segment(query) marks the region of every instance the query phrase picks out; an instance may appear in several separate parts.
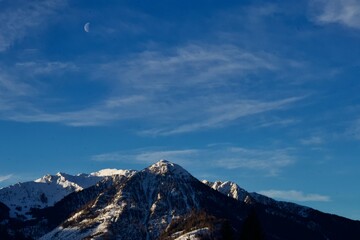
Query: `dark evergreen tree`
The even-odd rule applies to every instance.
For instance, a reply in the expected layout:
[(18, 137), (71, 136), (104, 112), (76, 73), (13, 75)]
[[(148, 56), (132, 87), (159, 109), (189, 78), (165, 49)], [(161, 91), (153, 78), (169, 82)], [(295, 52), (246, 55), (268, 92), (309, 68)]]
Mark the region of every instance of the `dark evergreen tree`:
[(264, 236), (259, 219), (258, 218), (257, 214), (255, 209), (252, 209), (249, 214), (247, 218), (245, 220), (242, 228), (240, 240), (261, 240), (265, 239)]
[(224, 221), (222, 224), (221, 228), (221, 232), (222, 238), (224, 240), (232, 240), (233, 238), (233, 230), (231, 225), (229, 221)]

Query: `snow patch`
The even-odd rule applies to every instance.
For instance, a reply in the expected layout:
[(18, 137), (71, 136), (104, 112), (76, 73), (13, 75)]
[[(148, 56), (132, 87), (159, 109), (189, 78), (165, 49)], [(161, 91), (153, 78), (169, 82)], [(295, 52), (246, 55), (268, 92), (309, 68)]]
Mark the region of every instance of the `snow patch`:
[(126, 170), (116, 169), (112, 169), (108, 168), (110, 169), (103, 169), (99, 171), (91, 173), (90, 175), (93, 176), (97, 176), (102, 177), (107, 176), (118, 175), (125, 176), (129, 176), (135, 173), (137, 171), (133, 170)]
[[(197, 229), (187, 233), (183, 234), (181, 230), (181, 232), (178, 232), (172, 235), (172, 237), (176, 237), (175, 240), (198, 240), (202, 239), (206, 236), (209, 235), (209, 230), (206, 226), (205, 228)], [(179, 235), (181, 236), (176, 236)]]
[(250, 203), (251, 201), (250, 195), (248, 192), (241, 188), (235, 183), (230, 181), (223, 182), (219, 181), (211, 182), (204, 180), (201, 182), (203, 183), (227, 196), (231, 197), (235, 199), (246, 203)]
[(185, 179), (189, 179), (191, 176), (187, 171), (180, 166), (171, 162), (163, 159), (152, 165), (146, 169), (144, 170), (155, 174), (164, 175), (170, 173), (171, 175), (176, 177)]

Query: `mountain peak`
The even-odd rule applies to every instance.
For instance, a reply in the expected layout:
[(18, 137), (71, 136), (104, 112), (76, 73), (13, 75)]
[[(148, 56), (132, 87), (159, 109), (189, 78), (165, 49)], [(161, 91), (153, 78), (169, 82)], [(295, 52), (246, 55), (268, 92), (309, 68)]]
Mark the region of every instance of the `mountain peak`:
[(238, 200), (242, 202), (249, 203), (251, 203), (251, 198), (249, 193), (243, 189), (239, 187), (236, 183), (229, 181), (222, 182), (220, 181), (211, 182), (204, 180), (202, 182), (215, 190), (216, 190), (228, 196)]
[(187, 171), (180, 166), (167, 160), (163, 159), (161, 159), (161, 160), (157, 162), (145, 169), (145, 171), (161, 175), (169, 174), (177, 176), (184, 178), (187, 178), (191, 176)]

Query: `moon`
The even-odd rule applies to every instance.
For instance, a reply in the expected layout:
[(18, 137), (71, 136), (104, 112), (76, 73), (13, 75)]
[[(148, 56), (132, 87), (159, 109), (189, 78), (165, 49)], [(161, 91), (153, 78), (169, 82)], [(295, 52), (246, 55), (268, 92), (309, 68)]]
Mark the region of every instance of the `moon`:
[(88, 21), (84, 26), (84, 30), (85, 32), (89, 32), (90, 30), (90, 24)]

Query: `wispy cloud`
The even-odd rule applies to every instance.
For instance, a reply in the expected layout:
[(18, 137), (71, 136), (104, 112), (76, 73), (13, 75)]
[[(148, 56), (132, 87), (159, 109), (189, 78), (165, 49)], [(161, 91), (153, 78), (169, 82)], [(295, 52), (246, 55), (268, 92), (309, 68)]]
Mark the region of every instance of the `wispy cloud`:
[(262, 191), (259, 191), (259, 193), (269, 197), (274, 198), (290, 201), (307, 202), (311, 202), (309, 201), (316, 202), (326, 202), (331, 201), (330, 197), (325, 195), (315, 194), (306, 194), (300, 191), (292, 190), (287, 191), (277, 190), (266, 190)]
[(4, 98), (7, 97), (20, 97), (30, 95), (37, 91), (31, 86), (31, 85), (24, 82), (19, 81), (15, 78), (9, 74), (8, 74), (0, 69), (0, 96)]
[(322, 24), (332, 23), (336, 23), (341, 24), (348, 27), (360, 29), (360, 5), (358, 0), (312, 0), (311, 3), (312, 10), (314, 11), (315, 17), (314, 17), (316, 22)]
[(6, 175), (0, 176), (0, 182), (1, 182), (5, 181), (9, 179), (14, 175), (10, 174), (8, 175)]
[(0, 118), (5, 119), (12, 114), (9, 112), (15, 112), (29, 105), (30, 104), (24, 100), (35, 95), (38, 93), (37, 89), (28, 83), (20, 80), (15, 76), (3, 70), (0, 65)]
[[(36, 110), (31, 112), (23, 113), (14, 113), (6, 118), (10, 120), (22, 122), (47, 122), (60, 123), (71, 126), (92, 126), (103, 125), (111, 121), (129, 119), (140, 117), (138, 110), (138, 104), (145, 103), (141, 106), (146, 106), (146, 99), (142, 96), (130, 96), (123, 98), (111, 98), (94, 106), (77, 111), (67, 112), (48, 113)], [(147, 113), (143, 113), (141, 116), (145, 117)]]
[(130, 162), (135, 163), (144, 163), (151, 164), (161, 159), (166, 159), (180, 164), (184, 164), (190, 161), (199, 154), (200, 150), (196, 149), (167, 150), (158, 150), (140, 149), (136, 149), (138, 150), (129, 151), (115, 152), (96, 155), (91, 158), (94, 161), (101, 161), (99, 162), (108, 161)]
[(295, 124), (300, 122), (300, 120), (291, 118), (286, 119), (276, 118), (276, 117), (273, 119), (267, 119), (259, 121), (258, 125), (254, 126), (254, 128), (262, 128), (267, 127), (280, 126), (284, 127), (286, 126)]
[[(269, 72), (280, 72), (285, 68), (291, 68), (287, 60), (270, 53), (262, 52), (251, 52), (233, 45), (197, 45), (193, 44), (164, 50), (147, 51), (122, 58), (89, 64), (83, 64), (72, 62), (52, 62), (40, 61), (18, 62), (8, 72), (17, 72), (16, 76), (22, 80), (13, 77), (8, 80), (2, 78), (4, 91), (10, 88), (14, 91), (11, 97), (7, 97), (8, 109), (0, 113), (1, 119), (23, 122), (48, 122), (57, 123), (73, 126), (90, 126), (103, 125), (118, 121), (129, 120), (141, 121), (145, 129), (137, 129), (138, 133), (152, 135), (171, 135), (208, 129), (225, 127), (244, 117), (258, 115), (280, 110), (286, 110), (305, 97), (299, 96), (259, 95), (255, 96), (246, 88), (250, 85), (259, 83), (248, 83), (246, 75), (259, 75)], [(24, 92), (39, 91), (43, 101), (47, 96), (46, 89), (51, 88), (50, 83), (41, 82), (41, 77), (48, 76), (55, 77), (59, 74), (75, 72), (85, 74), (92, 81), (106, 82), (112, 93), (94, 102), (89, 102), (87, 106), (70, 111), (59, 111), (57, 106), (53, 111), (46, 110), (39, 104), (35, 104), (38, 97), (33, 95), (28, 104), (24, 105), (15, 94)], [(27, 82), (25, 76), (33, 79), (31, 87)], [(260, 77), (258, 81), (267, 81)], [(37, 89), (37, 85), (43, 86)]]
[(0, 52), (4, 51), (10, 47), (14, 42), (21, 39), (38, 27), (47, 24), (47, 18), (53, 14), (56, 10), (66, 5), (66, 1), (60, 0), (44, 0), (40, 1), (19, 1), (23, 3), (16, 2), (17, 4), (13, 5), (12, 3), (8, 4), (8, 7), (4, 7), (1, 11), (0, 18), (1, 25), (0, 26)]
[(44, 74), (53, 74), (66, 71), (64, 72), (74, 71), (78, 69), (79, 69), (79, 67), (75, 65), (77, 64), (71, 62), (49, 61), (30, 61), (26, 62), (19, 62), (15, 64), (15, 68), (20, 71), (23, 71), (29, 74), (36, 76)]
[(247, 169), (253, 171), (265, 172), (269, 176), (278, 176), (282, 170), (290, 165), (294, 164), (296, 160), (291, 154), (291, 150), (289, 149), (272, 150), (254, 149), (242, 148), (225, 145), (212, 145), (205, 148), (191, 149), (182, 149), (162, 150), (157, 148), (153, 149), (137, 149), (130, 151), (124, 151), (107, 153), (95, 155), (90, 158), (94, 161), (115, 161), (139, 164), (145, 163), (150, 164), (162, 159), (166, 159), (185, 166), (190, 165), (193, 167), (204, 167), (203, 162), (206, 161), (206, 167), (221, 168), (230, 170), (233, 169)]
[(275, 176), (279, 174), (283, 168), (287, 167), (295, 163), (295, 158), (291, 154), (291, 149), (270, 150), (256, 149), (250, 149), (233, 147), (231, 148), (227, 148), (226, 151), (221, 154), (215, 162), (217, 166), (222, 167), (228, 169), (243, 169), (260, 170), (266, 172), (270, 176)]
[(241, 101), (224, 104), (216, 106), (210, 107), (201, 120), (197, 122), (193, 123), (184, 124), (169, 130), (170, 129), (154, 129), (144, 133), (163, 135), (168, 135), (187, 132), (190, 132), (206, 128), (214, 128), (221, 127), (241, 118), (265, 112), (282, 109), (286, 107), (291, 103), (295, 102), (303, 98), (301, 97), (295, 97), (276, 101), (267, 102), (251, 101)]
[(318, 136), (311, 136), (311, 137), (303, 139), (300, 140), (300, 142), (304, 145), (320, 145), (324, 143), (324, 139), (322, 137)]
[(129, 59), (110, 62), (102, 65), (98, 72), (98, 77), (102, 77), (104, 72), (114, 80), (124, 83), (130, 83), (132, 88), (152, 90), (155, 91), (190, 87), (208, 88), (217, 87), (228, 84), (239, 84), (243, 76), (250, 73), (257, 73), (265, 71), (277, 71), (287, 67), (292, 67), (290, 59), (284, 59), (273, 54), (262, 52), (249, 51), (238, 47), (234, 45), (225, 44), (221, 45), (197, 45), (193, 44), (160, 51), (155, 50), (142, 52)]
[[(64, 62), (20, 62), (10, 66), (6, 66), (0, 63), (0, 118), (6, 120), (10, 120), (28, 122), (36, 121), (36, 119), (41, 119), (45, 122), (51, 122), (55, 117), (41, 109), (40, 105), (46, 105), (48, 92), (46, 92), (49, 88), (48, 83), (40, 82), (41, 75), (46, 75), (50, 79), (65, 72), (74, 71), (77, 68), (73, 64)], [(64, 116), (58, 116), (59, 118), (64, 119)], [(41, 101), (38, 100), (41, 96)], [(59, 114), (63, 115), (64, 113)]]

